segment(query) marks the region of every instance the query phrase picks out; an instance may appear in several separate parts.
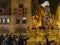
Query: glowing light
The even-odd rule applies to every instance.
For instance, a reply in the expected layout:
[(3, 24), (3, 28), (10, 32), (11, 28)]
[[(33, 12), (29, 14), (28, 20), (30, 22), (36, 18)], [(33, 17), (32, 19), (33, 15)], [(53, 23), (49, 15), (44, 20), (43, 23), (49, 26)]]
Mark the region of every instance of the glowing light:
[(24, 20), (28, 18), (24, 17), (22, 19)]

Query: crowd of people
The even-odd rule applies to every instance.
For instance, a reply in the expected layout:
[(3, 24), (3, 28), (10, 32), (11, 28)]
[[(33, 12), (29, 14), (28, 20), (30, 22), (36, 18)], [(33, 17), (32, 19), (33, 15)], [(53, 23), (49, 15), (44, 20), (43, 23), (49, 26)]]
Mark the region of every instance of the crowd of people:
[(19, 34), (21, 35), (17, 36), (17, 38), (11, 34), (7, 34), (5, 35), (1, 34), (0, 37), (0, 45), (27, 45), (27, 40), (30, 38), (28, 37), (24, 37), (26, 36)]
[[(7, 35), (9, 34), (4, 35), (2, 33), (0, 36), (0, 45), (28, 45), (27, 40), (29, 40), (30, 37), (25, 37), (25, 36), (20, 34), (18, 37), (19, 38), (17, 38), (11, 34)], [(48, 39), (46, 35), (46, 45), (56, 45), (56, 44), (54, 40), (50, 41)], [(38, 44), (36, 45), (42, 45), (41, 42)]]

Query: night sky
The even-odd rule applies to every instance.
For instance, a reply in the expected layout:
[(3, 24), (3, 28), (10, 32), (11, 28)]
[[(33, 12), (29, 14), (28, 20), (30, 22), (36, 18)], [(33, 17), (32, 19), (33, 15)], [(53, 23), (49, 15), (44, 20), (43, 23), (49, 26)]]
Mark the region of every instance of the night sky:
[[(60, 1), (60, 0), (49, 0), (51, 12), (53, 14), (55, 14), (58, 4)], [(45, 3), (43, 2), (48, 0), (46, 0), (38, 0), (39, 4)]]

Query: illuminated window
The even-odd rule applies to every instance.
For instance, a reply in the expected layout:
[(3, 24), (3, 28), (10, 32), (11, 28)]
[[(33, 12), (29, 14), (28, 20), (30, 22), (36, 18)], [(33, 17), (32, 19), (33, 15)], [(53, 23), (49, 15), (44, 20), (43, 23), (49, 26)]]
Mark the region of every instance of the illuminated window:
[(9, 18), (0, 18), (0, 24), (7, 24), (11, 21), (10, 20)]
[(3, 19), (3, 23), (7, 22), (5, 21), (7, 20)]
[(22, 23), (25, 24), (27, 23), (27, 19), (25, 17), (22, 19)]
[(7, 20), (7, 23), (11, 22), (10, 21), (8, 17), (6, 20)]

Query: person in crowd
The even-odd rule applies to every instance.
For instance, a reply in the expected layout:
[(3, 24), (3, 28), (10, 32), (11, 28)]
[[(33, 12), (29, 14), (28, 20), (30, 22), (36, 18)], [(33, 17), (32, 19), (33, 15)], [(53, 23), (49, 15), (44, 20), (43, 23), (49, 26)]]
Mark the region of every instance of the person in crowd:
[(30, 38), (22, 38), (24, 37), (20, 34), (19, 38), (18, 45), (27, 45), (27, 40)]
[(24, 36), (25, 44), (26, 45), (27, 45), (27, 40), (31, 37)]
[(6, 45), (13, 45), (13, 40), (12, 35), (9, 35)]
[(39, 40), (39, 44), (37, 45), (42, 45), (40, 41)]
[(46, 28), (45, 22), (44, 24), (43, 22), (42, 26), (38, 27), (41, 29), (45, 30)]
[(13, 35), (13, 39), (14, 45), (17, 45), (17, 39), (16, 41), (17, 37), (16, 36), (18, 35)]
[(46, 27), (45, 30), (48, 30), (48, 25), (46, 23)]
[(18, 45), (24, 45), (24, 40), (21, 34), (20, 34), (19, 38)]
[(0, 45), (4, 45), (3, 44), (4, 37), (2, 33), (0, 36)]
[(56, 43), (53, 39), (52, 42), (51, 40), (49, 45), (56, 45)]
[(47, 35), (46, 36), (46, 45), (49, 45), (49, 41)]
[(7, 45), (8, 40), (8, 36), (10, 35), (6, 34), (5, 36), (4, 45)]
[(36, 30), (36, 26), (34, 24), (32, 27), (32, 30)]

